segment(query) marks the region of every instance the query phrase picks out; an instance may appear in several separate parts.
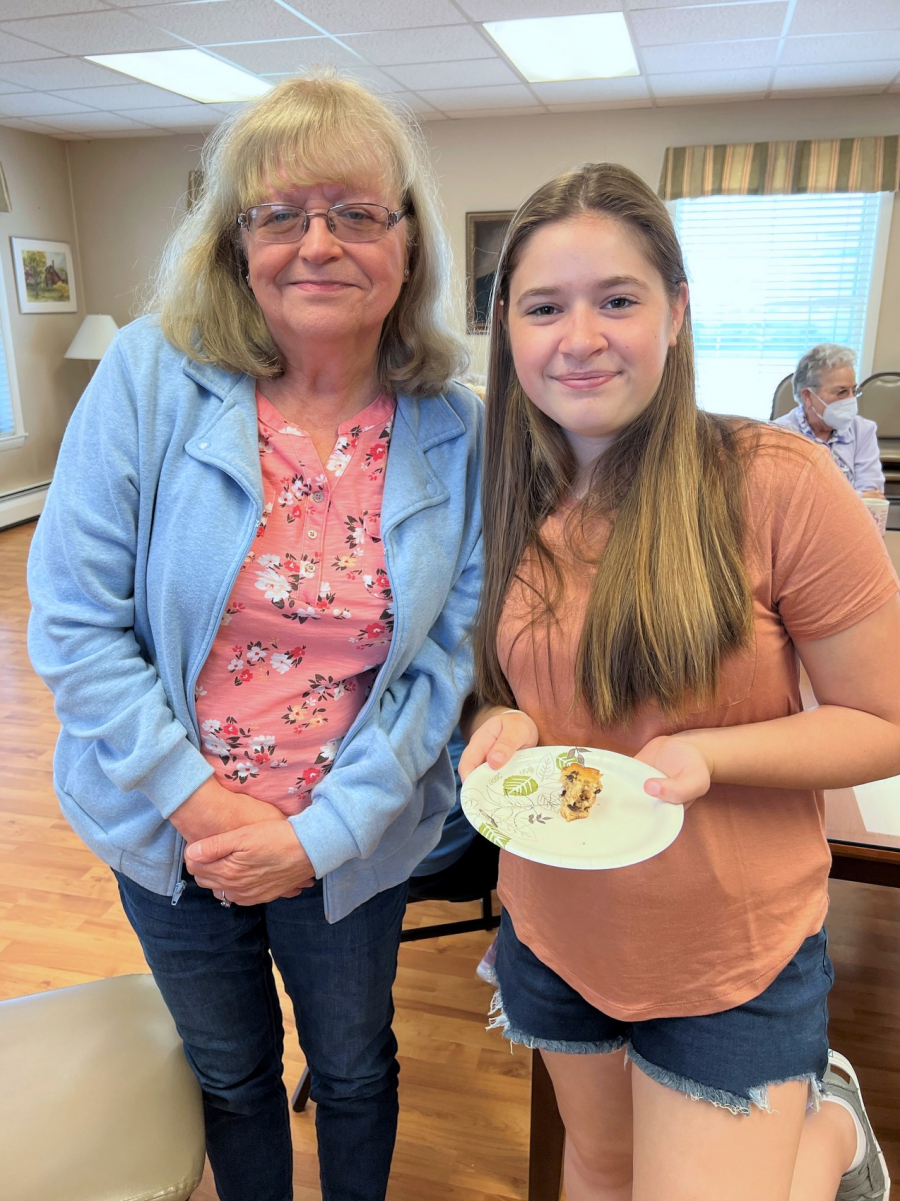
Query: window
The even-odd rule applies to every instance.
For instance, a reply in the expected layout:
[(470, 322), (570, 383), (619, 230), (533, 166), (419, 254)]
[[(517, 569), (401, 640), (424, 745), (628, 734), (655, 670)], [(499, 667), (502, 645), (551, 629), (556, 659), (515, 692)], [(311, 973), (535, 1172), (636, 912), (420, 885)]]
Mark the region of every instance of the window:
[(870, 371), (883, 275), (892, 198), (888, 192), (759, 196), (717, 196), (676, 200), (669, 205), (684, 252), (691, 291), (691, 306), (697, 361), (698, 402), (705, 410), (768, 419), (774, 390), (808, 348), (825, 341), (851, 346), (860, 357), (860, 379)]
[(12, 343), (12, 338), (2, 268), (0, 268), (0, 450), (14, 448), (21, 445), (25, 437), (22, 420)]

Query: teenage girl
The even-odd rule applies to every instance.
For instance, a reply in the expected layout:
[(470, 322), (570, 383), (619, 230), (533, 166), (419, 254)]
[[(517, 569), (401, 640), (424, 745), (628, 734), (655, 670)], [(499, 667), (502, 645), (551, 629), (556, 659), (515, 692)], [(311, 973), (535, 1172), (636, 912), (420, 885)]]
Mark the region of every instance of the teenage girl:
[[(497, 946), (497, 1023), (512, 1042), (542, 1049), (566, 1126), (567, 1201), (821, 1201), (887, 1198), (890, 1184), (851, 1067), (828, 1050), (826, 998), (833, 979), (824, 930), (829, 862), (820, 790), (900, 773), (900, 607), (897, 581), (871, 518), (825, 451), (777, 428), (696, 409), (688, 289), (680, 248), (664, 205), (635, 174), (604, 163), (564, 175), (539, 189), (515, 214), (500, 258), (493, 301), (484, 473), (485, 583), (476, 637), (479, 701), (460, 775), (485, 761), (499, 767), (519, 748), (542, 744), (594, 746), (637, 757), (662, 773), (645, 785), (648, 794), (689, 809), (680, 835), (666, 851), (640, 864), (612, 871), (566, 871), (501, 854), (500, 893), (505, 910)], [(808, 674), (820, 707), (801, 711), (797, 657)]]

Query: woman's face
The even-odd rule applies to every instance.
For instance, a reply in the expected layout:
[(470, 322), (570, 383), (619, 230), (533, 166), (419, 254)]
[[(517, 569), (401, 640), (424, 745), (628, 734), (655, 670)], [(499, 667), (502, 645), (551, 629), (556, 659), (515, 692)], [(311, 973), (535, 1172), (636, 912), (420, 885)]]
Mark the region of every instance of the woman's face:
[(585, 466), (648, 405), (658, 388), (669, 348), (675, 345), (689, 298), (685, 284), (672, 305), (661, 277), (625, 224), (606, 216), (586, 215), (540, 227), (526, 244), (510, 282), (507, 319), (512, 353), (519, 381), (529, 399), (564, 430), (579, 463)]
[[(402, 220), (377, 242), (344, 243), (332, 234), (325, 219), (314, 217), (300, 242), (282, 244), (265, 242), (252, 235), (244, 234), (250, 285), (276, 344), (287, 358), (311, 338), (319, 344), (346, 344), (348, 350), (360, 351), (378, 337), (384, 322), (400, 295), (407, 261), (405, 224)], [(337, 183), (324, 183), (309, 187), (295, 187), (288, 190), (270, 189), (264, 202), (296, 205), (311, 212), (324, 212), (334, 205), (353, 201), (380, 204), (393, 211), (400, 207), (399, 197), (383, 182), (350, 187)]]

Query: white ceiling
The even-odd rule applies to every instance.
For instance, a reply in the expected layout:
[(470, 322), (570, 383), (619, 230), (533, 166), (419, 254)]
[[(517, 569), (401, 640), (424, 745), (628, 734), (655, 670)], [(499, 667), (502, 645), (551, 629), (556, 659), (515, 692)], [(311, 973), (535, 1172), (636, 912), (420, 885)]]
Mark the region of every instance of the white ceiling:
[[(200, 104), (85, 61), (84, 55), (197, 46), (272, 81), (312, 66), (330, 62), (378, 91), (389, 92), (426, 120), (671, 105), (689, 103), (900, 91), (900, 0), (258, 0), (0, 0), (0, 124), (66, 138), (141, 136), (210, 129), (233, 106)], [(640, 77), (528, 85), (481, 28), (480, 22), (502, 19), (624, 10), (641, 67)]]

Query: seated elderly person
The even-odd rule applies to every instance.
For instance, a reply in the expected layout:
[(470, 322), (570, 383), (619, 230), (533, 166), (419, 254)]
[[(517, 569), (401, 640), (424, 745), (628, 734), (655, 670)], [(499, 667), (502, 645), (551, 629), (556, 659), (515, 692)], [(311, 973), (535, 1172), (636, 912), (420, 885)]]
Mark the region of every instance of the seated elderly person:
[(858, 415), (855, 366), (856, 354), (850, 347), (824, 343), (814, 347), (802, 356), (793, 374), (792, 385), (797, 407), (774, 423), (826, 444), (838, 467), (861, 496), (884, 498), (885, 479), (881, 467), (875, 423)]

